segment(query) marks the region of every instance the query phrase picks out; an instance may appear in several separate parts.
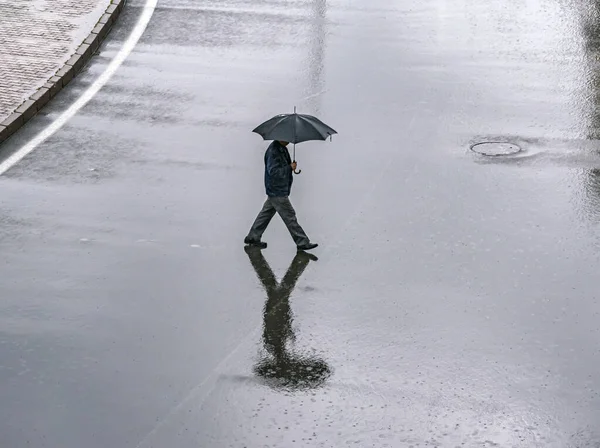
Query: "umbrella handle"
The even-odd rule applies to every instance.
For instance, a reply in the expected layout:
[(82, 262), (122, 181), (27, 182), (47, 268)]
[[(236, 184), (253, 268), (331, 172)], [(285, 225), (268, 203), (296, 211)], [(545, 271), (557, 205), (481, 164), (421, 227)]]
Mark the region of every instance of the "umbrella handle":
[[(294, 170), (294, 172), (293, 170), (294, 174), (298, 175), (299, 174), (303, 171), (301, 170)], [(295, 163), (297, 163), (295, 159), (292, 161)]]

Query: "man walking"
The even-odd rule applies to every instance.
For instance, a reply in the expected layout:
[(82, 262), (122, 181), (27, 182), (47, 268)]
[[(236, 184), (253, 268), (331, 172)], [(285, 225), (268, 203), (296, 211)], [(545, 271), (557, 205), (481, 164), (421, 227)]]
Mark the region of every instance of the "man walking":
[(265, 167), (264, 179), (267, 197), (262, 209), (255, 220), (248, 235), (244, 240), (245, 244), (264, 248), (268, 245), (261, 241), (262, 236), (275, 213), (279, 214), (289, 231), (299, 251), (304, 251), (316, 248), (318, 244), (312, 243), (300, 225), (298, 224), (295, 211), (289, 199), (293, 178), (293, 173), (296, 169), (296, 163), (292, 161), (287, 147), (289, 143), (281, 141), (273, 141), (267, 149), (264, 157)]

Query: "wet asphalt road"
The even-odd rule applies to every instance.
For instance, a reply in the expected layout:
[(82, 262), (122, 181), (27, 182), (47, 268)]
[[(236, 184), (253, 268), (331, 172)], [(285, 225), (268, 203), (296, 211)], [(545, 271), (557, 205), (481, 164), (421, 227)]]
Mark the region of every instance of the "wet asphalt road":
[[(598, 285), (600, 234), (600, 70), (597, 65), (600, 19), (597, 7), (577, 2), (457, 1), (211, 1), (163, 0), (137, 48), (109, 84), (68, 125), (0, 179), (0, 445), (13, 448), (148, 447), (596, 447), (600, 442), (600, 310)], [(302, 174), (296, 177), (292, 197), (302, 225), (320, 246), (315, 259), (296, 254), (292, 240), (278, 219), (265, 234), (266, 252), (244, 251), (242, 241), (263, 200), (262, 159), (265, 144), (249, 131), (262, 120), (294, 107), (321, 117), (340, 133), (332, 142), (302, 143), (296, 152)], [(77, 98), (116, 54), (140, 13), (141, 1), (131, 1), (103, 50), (82, 76), (2, 149), (5, 156), (27, 141)], [(517, 157), (487, 158), (470, 153), (469, 144), (488, 139), (508, 140), (524, 148)]]

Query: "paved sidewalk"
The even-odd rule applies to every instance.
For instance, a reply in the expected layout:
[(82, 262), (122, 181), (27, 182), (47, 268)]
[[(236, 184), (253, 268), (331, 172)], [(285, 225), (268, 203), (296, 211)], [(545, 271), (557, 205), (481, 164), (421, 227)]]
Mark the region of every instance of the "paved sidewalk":
[(34, 93), (46, 83), (69, 59), (89, 34), (110, 5), (111, 0), (0, 0), (0, 124)]

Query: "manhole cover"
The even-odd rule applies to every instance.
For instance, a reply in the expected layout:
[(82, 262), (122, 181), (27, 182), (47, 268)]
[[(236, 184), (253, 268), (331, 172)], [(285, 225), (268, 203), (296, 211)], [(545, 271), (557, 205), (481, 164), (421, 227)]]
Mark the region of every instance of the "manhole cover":
[(483, 142), (472, 145), (470, 148), (473, 151), (480, 154), (488, 156), (503, 156), (515, 154), (521, 151), (521, 148), (517, 145), (512, 143), (504, 142)]

